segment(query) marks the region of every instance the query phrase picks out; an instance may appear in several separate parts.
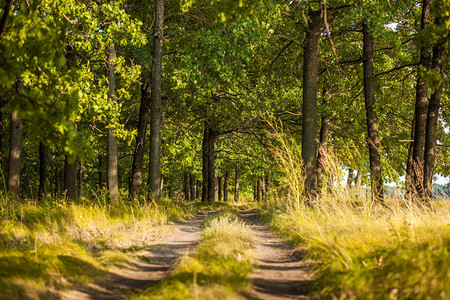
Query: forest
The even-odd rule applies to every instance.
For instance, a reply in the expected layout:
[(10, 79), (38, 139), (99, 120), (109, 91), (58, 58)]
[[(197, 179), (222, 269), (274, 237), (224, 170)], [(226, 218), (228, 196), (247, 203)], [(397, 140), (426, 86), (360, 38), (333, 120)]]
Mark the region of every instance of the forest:
[[(449, 299), (450, 291), (450, 205), (450, 127), (449, 61), (450, 0), (0, 0), (0, 257), (0, 299)], [(435, 182), (438, 175), (445, 183)]]

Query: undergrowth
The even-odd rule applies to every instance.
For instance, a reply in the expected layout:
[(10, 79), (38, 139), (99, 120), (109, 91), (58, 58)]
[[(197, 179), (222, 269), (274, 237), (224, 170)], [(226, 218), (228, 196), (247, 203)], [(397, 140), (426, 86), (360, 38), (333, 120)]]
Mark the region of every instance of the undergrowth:
[(385, 205), (379, 205), (342, 191), (321, 199), (312, 207), (304, 205), (299, 208), (292, 208), (275, 203), (266, 204), (263, 208), (266, 221), (290, 240), (309, 253), (308, 258), (317, 261), (315, 294), (320, 298), (349, 299), (448, 299), (450, 295), (450, 225), (450, 203), (446, 201), (434, 201), (431, 208), (407, 203), (402, 200), (388, 200)]
[(165, 200), (140, 204), (124, 200), (112, 205), (102, 201), (91, 202), (69, 203), (49, 199), (41, 202), (27, 201), (19, 202), (0, 197), (0, 299), (48, 299), (57, 297), (54, 291), (72, 287), (77, 284), (89, 282), (99, 276), (105, 275), (111, 266), (124, 264), (133, 257), (133, 250), (145, 247), (148, 243), (164, 234), (168, 229), (168, 224), (187, 218), (196, 211), (204, 209), (211, 209), (212, 205), (197, 204), (185, 204), (174, 201)]
[(250, 259), (249, 252), (252, 242), (248, 229), (237, 217), (235, 210), (226, 207), (212, 217), (206, 219), (204, 223), (205, 230), (202, 239), (193, 252), (185, 255), (175, 267), (170, 276), (165, 280), (150, 288), (140, 296), (134, 299), (242, 299), (240, 292), (244, 291), (249, 285), (249, 276), (252, 271), (252, 265)]

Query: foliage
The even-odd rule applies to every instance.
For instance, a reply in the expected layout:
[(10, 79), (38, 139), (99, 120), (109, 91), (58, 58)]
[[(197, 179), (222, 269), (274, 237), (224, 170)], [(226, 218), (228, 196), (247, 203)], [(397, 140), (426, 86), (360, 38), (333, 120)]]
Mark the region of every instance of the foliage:
[(318, 262), (316, 274), (316, 292), (323, 297), (335, 297), (345, 299), (378, 299), (382, 298), (403, 299), (447, 299), (450, 292), (446, 283), (449, 279), (448, 269), (450, 232), (447, 225), (450, 208), (446, 200), (433, 202), (433, 209), (412, 204), (407, 205), (400, 200), (392, 200), (384, 206), (374, 206), (356, 191), (340, 190), (340, 192), (324, 199), (313, 208), (305, 206), (298, 210), (282, 209), (270, 203), (263, 208), (268, 210), (264, 217), (271, 225), (308, 253), (308, 257)]

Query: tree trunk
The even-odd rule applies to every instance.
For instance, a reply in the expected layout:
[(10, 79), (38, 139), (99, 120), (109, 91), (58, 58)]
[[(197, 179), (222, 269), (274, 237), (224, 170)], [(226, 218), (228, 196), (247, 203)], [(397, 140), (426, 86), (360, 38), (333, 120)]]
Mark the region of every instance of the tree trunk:
[(77, 171), (76, 164), (74, 163), (69, 163), (69, 159), (68, 159), (67, 155), (65, 155), (64, 176), (64, 190), (66, 194), (66, 198), (71, 201), (76, 201), (77, 199)]
[[(328, 137), (331, 125), (331, 116), (327, 115), (323, 115), (321, 120), (321, 124), (319, 142), (318, 160), (317, 165), (317, 193), (320, 194), (322, 190), (324, 173), (325, 163), (326, 163), (328, 148), (327, 150), (328, 142)], [(329, 101), (324, 99), (323, 103), (326, 105)]]
[(254, 201), (257, 201), (257, 194), (258, 196), (257, 191), (257, 185), (256, 183), (253, 187), (254, 191)]
[[(443, 85), (442, 82), (431, 96), (429, 101), (426, 128), (425, 150), (424, 157), (424, 176), (423, 180), (424, 192), (424, 201), (430, 201), (432, 196), (432, 181), (435, 158), (437, 135), (436, 133), (438, 117), (443, 89)], [(436, 70), (438, 74), (442, 74), (442, 58), (445, 48), (441, 45), (433, 47), (433, 53), (432, 68)]]
[(270, 199), (270, 175), (268, 174), (266, 174), (265, 178), (265, 182), (266, 196), (266, 200), (269, 201)]
[(411, 142), (409, 142), (408, 153), (405, 176), (405, 198), (411, 200), (411, 199), (413, 192), (413, 165), (412, 160), (413, 154), (414, 132), (415, 124), (414, 119), (413, 119), (411, 131)]
[(261, 182), (258, 178), (257, 180), (256, 189), (256, 201), (258, 201), (258, 203), (261, 199)]
[(82, 165), (81, 164), (78, 170), (78, 193), (79, 197), (81, 197), (83, 193), (84, 189), (84, 166)]
[(191, 174), (190, 173), (189, 179), (190, 195), (191, 202), (196, 200), (196, 195), (195, 182), (196, 184), (195, 176)]
[(161, 177), (160, 170), (161, 138), (162, 117), (161, 114), (161, 88), (162, 66), (163, 46), (164, 6), (164, 0), (155, 0), (155, 25), (153, 35), (153, 50), (151, 84), (151, 98), (150, 123), (150, 147), (149, 180), (149, 199), (155, 200), (159, 199), (161, 195), (160, 184)]
[(20, 172), (22, 149), (22, 120), (18, 118), (18, 109), (12, 111), (10, 125), (10, 150), (9, 154), (8, 175), (8, 191), (15, 196), (16, 199), (19, 199), (20, 195)]
[(228, 192), (229, 176), (229, 171), (226, 171), (224, 177), (223, 195), (223, 198), (226, 203), (228, 200)]
[[(59, 185), (60, 189), (59, 193), (61, 197), (64, 195), (65, 191), (65, 182), (64, 177), (65, 173), (64, 168), (62, 171), (60, 168), (59, 173)], [(64, 162), (64, 166), (65, 168), (65, 164)]]
[(200, 180), (198, 178), (196, 181), (195, 196), (195, 197), (197, 200), (200, 196), (200, 192), (202, 189), (202, 184)]
[[(413, 190), (412, 193), (416, 196), (423, 191), (424, 174), (423, 173), (425, 142), (426, 128), (428, 109), (428, 98), (427, 96), (428, 86), (424, 78), (423, 79), (419, 73), (417, 78), (416, 89), (416, 97), (414, 121), (415, 126), (414, 129), (414, 136), (412, 160), (412, 166), (411, 170), (413, 174), (411, 177), (413, 182), (412, 186)], [(424, 41), (423, 45), (420, 50), (420, 65), (424, 67), (427, 71), (431, 66), (431, 55), (432, 47), (428, 42)], [(422, 0), (422, 8), (421, 27), (422, 31), (427, 27), (430, 21), (430, 11), (432, 0)]]
[(322, 23), (322, 11), (309, 11), (310, 21), (307, 28), (306, 33), (304, 52), (303, 75), (303, 95), (302, 118), (302, 157), (305, 176), (305, 194), (310, 197), (314, 192), (316, 187), (317, 179), (316, 166), (317, 168), (317, 149), (316, 138), (317, 130), (316, 126), (317, 116), (317, 98), (318, 76), (318, 61), (321, 29)]
[(367, 141), (369, 153), (372, 195), (374, 200), (383, 200), (383, 186), (380, 151), (381, 146), (378, 134), (378, 129), (376, 113), (374, 107), (375, 103), (374, 90), (374, 77), (373, 56), (374, 50), (373, 41), (373, 37), (366, 23), (363, 23), (363, 65), (364, 73), (363, 77), (364, 85), (364, 93), (366, 112), (366, 116), (368, 136)]
[(99, 153), (98, 158), (98, 185), (100, 190), (104, 189), (103, 188), (103, 174), (102, 170), (103, 162), (102, 157)]
[(260, 184), (261, 196), (261, 200), (264, 201), (266, 200), (265, 189), (265, 185), (264, 178), (263, 176), (260, 180)]
[(355, 189), (359, 191), (361, 187), (362, 177), (363, 173), (362, 170), (358, 169), (357, 172), (356, 178), (355, 181)]
[(235, 188), (234, 201), (239, 201), (239, 182), (240, 172), (239, 167), (236, 166), (235, 169)]
[(139, 199), (140, 190), (142, 182), (142, 178), (143, 160), (144, 154), (145, 138), (147, 127), (149, 112), (150, 103), (150, 99), (148, 93), (147, 85), (144, 82), (141, 86), (141, 102), (140, 107), (138, 124), (135, 150), (134, 151), (132, 169), (130, 188), (130, 195), (131, 199)]
[(208, 159), (207, 157), (208, 163), (208, 201), (211, 202), (215, 202), (216, 196), (215, 198), (216, 192), (216, 181), (215, 170), (216, 166), (217, 148), (217, 134), (211, 129), (209, 129), (208, 132)]
[(58, 198), (59, 188), (59, 169), (56, 165), (54, 168), (54, 198), (56, 199)]
[(218, 191), (218, 195), (217, 200), (220, 201), (222, 200), (222, 176), (218, 176), (220, 177), (217, 177), (217, 183)]
[(185, 172), (184, 171), (183, 184), (183, 190), (185, 201), (189, 201), (189, 195), (190, 191), (189, 182), (189, 173)]
[(41, 200), (45, 198), (45, 194), (46, 194), (45, 190), (46, 174), (46, 148), (41, 141), (39, 144), (39, 152), (40, 168), (39, 185), (38, 200)]
[[(112, 203), (117, 202), (119, 197), (118, 182), (118, 148), (117, 143), (115, 139), (114, 128), (110, 127), (109, 126), (107, 134), (107, 181), (110, 199)], [(116, 83), (115, 66), (113, 61), (116, 57), (116, 52), (114, 44), (110, 44), (107, 49), (107, 61), (108, 91), (108, 95), (109, 101), (115, 101), (116, 89)]]
[(208, 130), (205, 123), (204, 133), (203, 131), (202, 148), (202, 202), (206, 202), (208, 199), (207, 200), (208, 194)]
[(349, 170), (348, 174), (347, 181), (346, 185), (349, 190), (351, 187), (351, 185), (354, 180), (353, 175), (354, 169), (350, 167)]

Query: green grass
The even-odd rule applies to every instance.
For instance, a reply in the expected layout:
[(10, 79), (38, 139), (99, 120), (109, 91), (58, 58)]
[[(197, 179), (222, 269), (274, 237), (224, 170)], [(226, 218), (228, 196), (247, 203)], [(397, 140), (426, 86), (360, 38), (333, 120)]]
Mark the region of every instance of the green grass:
[(309, 253), (308, 258), (315, 260), (317, 264), (315, 293), (321, 297), (340, 299), (448, 299), (450, 295), (450, 217), (450, 203), (446, 201), (435, 201), (432, 208), (406, 204), (402, 201), (389, 200), (384, 207), (360, 200), (355, 201), (354, 195), (343, 192), (319, 200), (313, 208), (306, 206), (295, 209), (272, 204), (264, 207), (266, 221), (297, 245)]
[(135, 257), (134, 250), (142, 248), (168, 231), (171, 223), (184, 219), (203, 209), (211, 209), (211, 205), (193, 204), (186, 204), (165, 200), (155, 203), (138, 204), (125, 201), (113, 205), (97, 202), (66, 203), (62, 201), (44, 201), (39, 203), (30, 201), (17, 202), (0, 198), (0, 299), (45, 299), (56, 297), (52, 291), (70, 288), (75, 285), (90, 282), (99, 276), (104, 276), (110, 267), (123, 265)]
[(252, 266), (249, 253), (252, 243), (249, 232), (243, 223), (239, 221), (234, 210), (229, 207), (222, 207), (221, 212), (212, 217), (205, 220), (205, 230), (202, 239), (192, 254), (184, 256), (175, 267), (169, 278), (150, 288), (143, 294), (134, 299), (243, 299), (240, 293), (249, 286), (249, 276), (252, 271)]

